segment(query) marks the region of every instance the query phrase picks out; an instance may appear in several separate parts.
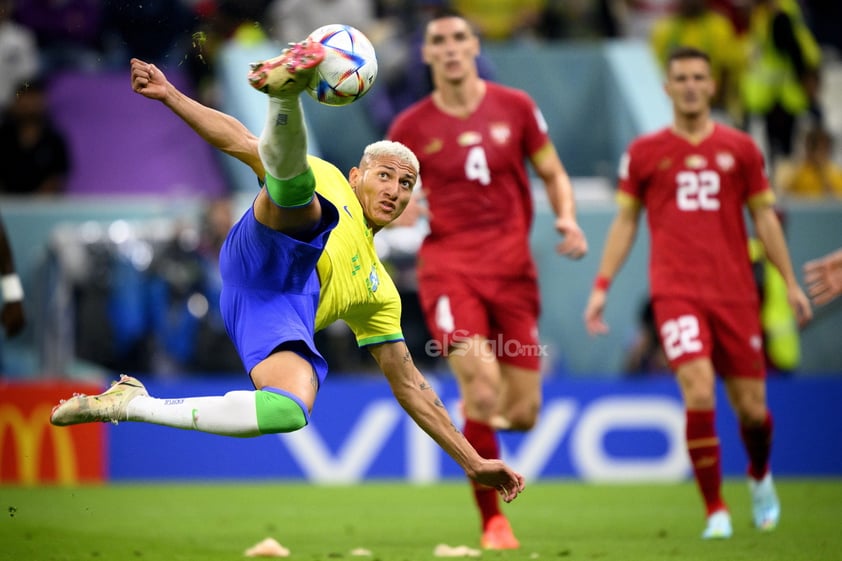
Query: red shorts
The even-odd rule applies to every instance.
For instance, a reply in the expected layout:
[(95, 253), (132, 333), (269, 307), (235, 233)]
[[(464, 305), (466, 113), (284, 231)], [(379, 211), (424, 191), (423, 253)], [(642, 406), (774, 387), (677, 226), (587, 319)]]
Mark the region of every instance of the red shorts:
[(497, 278), (475, 278), (454, 273), (446, 275), (426, 275), (419, 278), (419, 297), (429, 331), (434, 340), (430, 343), (436, 348), (431, 350), (445, 356), (453, 343), (478, 335), (486, 337), (494, 353), (500, 362), (527, 369), (538, 371), (541, 365), (541, 359), (547, 354), (544, 346), (539, 344), (538, 325), (540, 302), (537, 280), (529, 278), (501, 279)]
[(653, 301), (653, 310), (663, 349), (671, 369), (675, 370), (680, 364), (699, 357), (708, 357), (712, 362), (715, 370), (721, 376), (764, 378), (766, 374), (759, 309), (755, 304), (707, 304), (679, 298), (666, 298)]

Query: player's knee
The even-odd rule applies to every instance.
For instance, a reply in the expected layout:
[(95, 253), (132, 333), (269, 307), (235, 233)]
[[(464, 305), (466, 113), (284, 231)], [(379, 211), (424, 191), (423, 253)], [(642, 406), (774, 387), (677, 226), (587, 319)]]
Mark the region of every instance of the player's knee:
[(509, 425), (509, 430), (518, 431), (527, 431), (532, 429), (535, 425), (537, 421), (539, 410), (539, 404), (524, 404), (524, 405), (512, 408), (500, 416), (507, 420)]
[(266, 388), (255, 392), (255, 396), (257, 409), (258, 427), (262, 434), (288, 433), (301, 429), (309, 423), (309, 414), (305, 405), (293, 394), (274, 388)]

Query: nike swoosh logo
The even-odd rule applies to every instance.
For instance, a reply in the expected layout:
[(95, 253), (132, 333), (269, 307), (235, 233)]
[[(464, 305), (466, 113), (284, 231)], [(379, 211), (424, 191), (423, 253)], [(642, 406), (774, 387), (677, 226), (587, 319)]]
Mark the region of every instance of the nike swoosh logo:
[(348, 215), (348, 216), (353, 218), (353, 217), (347, 205), (344, 205), (343, 208)]

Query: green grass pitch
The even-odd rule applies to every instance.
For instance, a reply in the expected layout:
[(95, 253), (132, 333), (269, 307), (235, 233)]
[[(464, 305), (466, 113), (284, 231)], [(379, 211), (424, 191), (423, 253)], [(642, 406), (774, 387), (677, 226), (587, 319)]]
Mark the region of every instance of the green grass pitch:
[[(245, 484), (126, 484), (70, 488), (52, 487), (0, 487), (0, 561), (229, 561), (244, 559), (244, 550), (270, 535), (290, 550), (292, 560), (369, 559), (373, 561), (423, 561), (435, 559), (432, 551), (437, 544), (478, 546), (478, 523), (467, 484), (456, 482), (432, 485), (380, 482), (351, 486), (321, 486), (275, 481)], [(806, 480), (779, 479), (777, 483), (783, 506), (781, 524), (773, 533), (759, 533), (751, 527), (747, 489), (743, 481), (726, 481), (725, 494), (731, 507), (735, 533), (731, 540), (707, 543), (698, 538), (704, 521), (694, 483), (651, 485), (594, 485), (571, 481), (544, 481), (532, 483), (516, 501), (504, 507), (523, 546), (519, 551), (483, 552), (481, 559), (672, 561), (842, 561), (842, 481), (834, 479)], [(353, 557), (350, 552), (357, 547), (372, 551), (370, 557)]]

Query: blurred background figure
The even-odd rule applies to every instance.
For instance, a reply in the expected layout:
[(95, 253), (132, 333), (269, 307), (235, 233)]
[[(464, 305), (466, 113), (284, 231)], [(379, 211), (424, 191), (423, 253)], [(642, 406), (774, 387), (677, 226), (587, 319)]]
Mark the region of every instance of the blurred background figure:
[(491, 3), (485, 0), (453, 0), (450, 4), (461, 13), (474, 25), (481, 38), (491, 41), (502, 41), (529, 38), (535, 39), (536, 30), (540, 22), (542, 13), (547, 3), (546, 0), (499, 0)]
[(123, 68), (126, 61), (132, 57), (141, 58), (157, 64), (171, 63), (176, 64), (183, 62), (191, 40), (192, 16), (184, 0), (145, 0), (137, 2), (128, 2), (124, 0), (102, 0), (103, 14), (104, 47), (110, 65), (116, 68)]
[[(755, 234), (748, 239), (748, 249), (760, 304), (760, 319), (763, 342), (763, 349), (769, 374), (794, 374), (801, 364), (801, 337), (797, 318), (788, 301), (786, 282), (781, 274), (768, 258), (763, 244)], [(782, 208), (776, 207), (775, 211), (785, 237), (787, 232), (787, 215)]]
[(623, 19), (623, 33), (625, 37), (649, 41), (654, 23), (676, 12), (677, 0), (625, 0), (625, 13)]
[(33, 31), (37, 39), (42, 69), (47, 72), (70, 69), (94, 71), (102, 67), (104, 51), (103, 37), (104, 25), (104, 2), (100, 0), (14, 0), (16, 8), (15, 12), (17, 21)]
[(36, 76), (39, 70), (39, 54), (35, 34), (28, 28), (13, 20), (14, 0), (0, 0), (0, 78), (0, 111), (5, 110), (14, 99), (16, 86), (22, 82)]
[(842, 166), (833, 161), (833, 138), (827, 130), (819, 125), (815, 125), (804, 135), (803, 152), (798, 161), (790, 166), (779, 167), (776, 173), (779, 180), (778, 184), (785, 195), (801, 198), (834, 198), (842, 200)]
[(661, 344), (657, 326), (655, 321), (651, 298), (646, 297), (640, 307), (638, 318), (638, 330), (631, 344), (627, 350), (623, 363), (622, 370), (628, 377), (638, 377), (661, 374), (671, 374), (669, 366)]
[(739, 79), (744, 62), (741, 43), (732, 23), (726, 16), (711, 8), (707, 0), (679, 0), (676, 12), (655, 22), (650, 39), (651, 45), (661, 69), (665, 70), (670, 53), (677, 47), (688, 46), (700, 49), (708, 53), (710, 57), (713, 77), (717, 85), (717, 91), (711, 106), (715, 118), (733, 125), (741, 123), (743, 118), (742, 109), (739, 97)]
[(326, 24), (341, 23), (352, 26), (367, 34), (375, 23), (375, 9), (374, 2), (367, 0), (271, 0), (266, 11), (265, 24), (270, 36), (283, 45), (306, 38), (312, 31)]
[(793, 152), (793, 144), (796, 136), (798, 120), (811, 114), (815, 120), (821, 121), (821, 111), (818, 100), (821, 51), (813, 35), (804, 20), (798, 4), (795, 0), (753, 0), (747, 39), (748, 57), (747, 66), (742, 78), (741, 88), (743, 103), (750, 118), (761, 119), (766, 137), (766, 147), (765, 154), (772, 170), (781, 159), (789, 159)]
[(49, 112), (45, 81), (33, 78), (18, 85), (15, 98), (0, 122), (0, 167), (0, 195), (51, 195), (63, 193), (71, 164), (71, 157), (65, 135), (54, 123)]
[[(25, 325), (25, 319), (23, 305), (24, 294), (20, 279), (17, 273), (11, 248), (3, 221), (0, 218), (0, 296), (2, 296), (2, 311), (0, 311), (0, 319), (6, 337), (14, 337), (22, 331)], [(0, 345), (0, 378), (6, 370), (3, 360), (2, 345)]]
[(205, 204), (199, 225), (184, 224), (157, 253), (151, 264), (148, 278), (150, 297), (151, 321), (147, 335), (154, 350), (153, 369), (160, 375), (177, 375), (185, 373), (234, 373), (243, 366), (226, 332), (219, 306), (222, 283), (219, 268), (219, 254), (226, 236), (233, 224), (232, 203), (227, 197), (209, 201)]
[(622, 33), (621, 24), (625, 9), (622, 0), (547, 0), (539, 17), (535, 30), (540, 38), (548, 40), (595, 40), (619, 37)]

